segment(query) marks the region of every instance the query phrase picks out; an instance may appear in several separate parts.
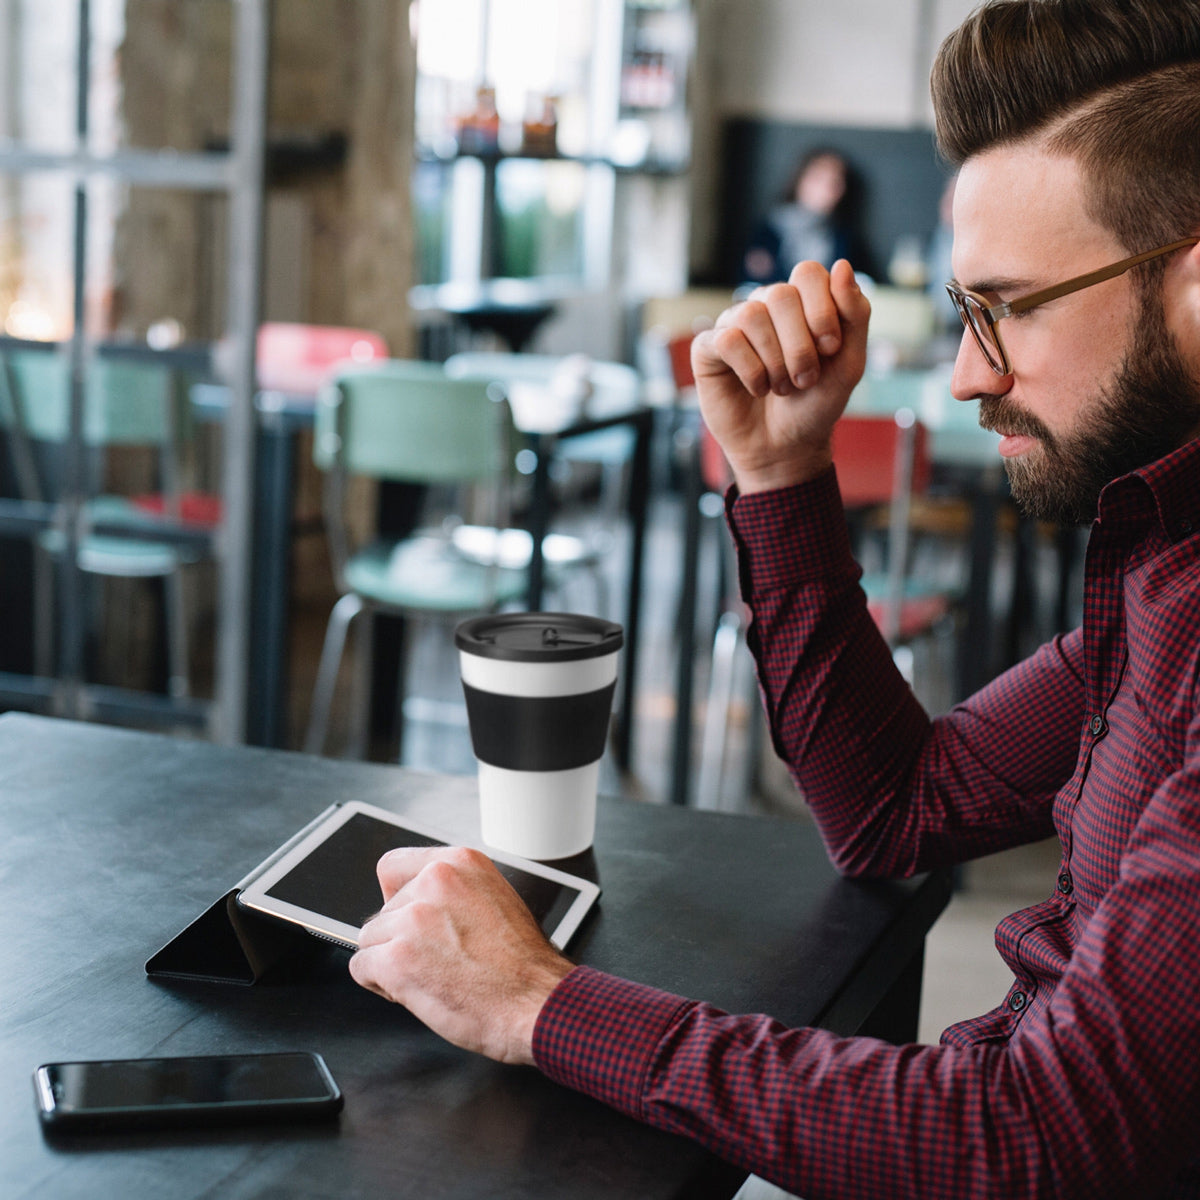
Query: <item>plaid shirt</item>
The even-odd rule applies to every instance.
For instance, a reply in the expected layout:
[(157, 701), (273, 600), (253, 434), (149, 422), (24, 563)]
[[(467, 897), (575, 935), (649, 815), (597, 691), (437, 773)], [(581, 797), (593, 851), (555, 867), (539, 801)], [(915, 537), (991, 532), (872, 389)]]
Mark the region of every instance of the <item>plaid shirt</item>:
[(1083, 627), (1047, 645), (951, 712), (930, 722), (896, 672), (867, 612), (844, 529), (833, 472), (802, 487), (730, 499), (730, 521), (738, 547), (742, 589), (755, 617), (750, 635), (776, 747), (788, 761), (838, 868), (855, 875), (905, 875), (1058, 833), (1062, 865), (1045, 901), (1005, 918), (995, 934), (1015, 981), (995, 1010), (947, 1030), (938, 1046), (898, 1046), (811, 1029), (790, 1030), (762, 1016), (737, 1016), (580, 967), (564, 980), (543, 1009), (535, 1033), (535, 1056), (545, 1073), (654, 1125), (694, 1137), (723, 1156), (808, 1198), (1200, 1196), (1200, 721), (1200, 440), (1105, 489), (1087, 555)]

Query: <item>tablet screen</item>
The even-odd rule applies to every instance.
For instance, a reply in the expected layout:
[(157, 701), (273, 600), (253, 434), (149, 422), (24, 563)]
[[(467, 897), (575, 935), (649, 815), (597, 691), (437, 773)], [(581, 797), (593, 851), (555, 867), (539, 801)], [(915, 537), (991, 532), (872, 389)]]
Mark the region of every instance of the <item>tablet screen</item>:
[[(309, 851), (305, 857), (265, 890), (265, 895), (359, 928), (382, 908), (382, 896), (374, 867), (388, 850), (403, 846), (439, 846), (447, 843), (358, 811)], [(530, 873), (509, 863), (496, 862), (499, 870), (522, 898), (547, 935), (551, 936), (579, 893), (559, 881)]]

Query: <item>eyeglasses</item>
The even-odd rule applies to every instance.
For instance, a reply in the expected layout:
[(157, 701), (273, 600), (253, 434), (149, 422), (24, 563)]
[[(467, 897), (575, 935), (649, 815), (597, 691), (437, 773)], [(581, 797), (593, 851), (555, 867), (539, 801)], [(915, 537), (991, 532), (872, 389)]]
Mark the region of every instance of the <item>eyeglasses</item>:
[(1200, 242), (1200, 237), (1189, 237), (1133, 256), (1111, 265), (1004, 303), (990, 305), (985, 297), (965, 289), (954, 280), (945, 285), (965, 327), (969, 329), (989, 366), (999, 377), (1012, 373), (1011, 363), (1000, 339), (996, 324), (1004, 318), (1027, 311), (1054, 300), (1119, 276), (1139, 264)]

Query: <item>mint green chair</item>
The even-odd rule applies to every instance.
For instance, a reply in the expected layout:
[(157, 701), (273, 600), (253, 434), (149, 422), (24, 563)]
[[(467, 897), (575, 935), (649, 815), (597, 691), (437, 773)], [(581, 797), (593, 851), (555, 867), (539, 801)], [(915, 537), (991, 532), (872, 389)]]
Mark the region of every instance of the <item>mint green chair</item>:
[[(456, 378), (489, 379), (507, 389), (520, 429), (522, 413), (514, 389), (529, 385), (553, 394), (563, 389), (582, 388), (585, 394), (579, 401), (590, 416), (603, 416), (636, 408), (641, 401), (642, 383), (638, 370), (624, 363), (593, 360), (583, 355), (560, 356), (496, 352), (461, 352), (445, 362), (446, 373)], [(554, 452), (557, 462), (599, 468), (601, 484), (598, 525), (586, 538), (553, 532), (542, 543), (546, 563), (587, 572), (595, 584), (597, 613), (608, 616), (610, 607), (604, 563), (614, 546), (613, 528), (623, 515), (627, 474), (636, 444), (636, 430), (624, 425), (595, 430), (558, 441)], [(532, 540), (510, 537), (505, 545), (497, 543), (475, 527), (465, 526), (454, 535), (461, 551), (480, 558), (495, 554), (510, 562), (529, 562)], [(537, 422), (537, 411), (529, 414)]]
[[(333, 570), (340, 595), (330, 616), (317, 675), (305, 747), (311, 754), (323, 752), (337, 678), (349, 628), (360, 614), (386, 613), (411, 619), (430, 618), (451, 621), (522, 601), (527, 587), (527, 572), (492, 562), (475, 562), (454, 550), (449, 531), (459, 518), (500, 530), (507, 527), (514, 433), (507, 403), (495, 397), (485, 381), (450, 379), (439, 365), (405, 360), (389, 360), (339, 372), (318, 399), (313, 458), (324, 473), (323, 504)], [(429, 486), (427, 494), (455, 496), (451, 519), (399, 539), (373, 541), (354, 549), (345, 516), (346, 483), (353, 476)], [(354, 716), (355, 745), (360, 749), (365, 727), (365, 704), (359, 688)], [(363, 634), (363, 663), (369, 659), (369, 620)]]
[[(88, 364), (84, 393), (83, 436), (88, 474), (83, 510), (85, 523), (145, 524), (149, 514), (129, 497), (102, 494), (103, 454), (105, 448), (147, 446), (157, 450), (158, 508), (168, 519), (180, 519), (180, 450), (187, 424), (174, 370), (162, 365), (133, 359), (95, 358)], [(55, 463), (54, 453), (38, 455), (38, 445), (61, 446), (68, 439), (70, 404), (70, 366), (68, 357), (56, 352), (14, 351), (0, 355), (0, 424), (8, 434), (17, 482), (23, 498), (35, 501), (54, 500), (63, 491), (47, 466)], [(195, 543), (179, 544), (88, 532), (86, 527), (77, 542), (77, 567), (87, 575), (129, 579), (164, 579), (170, 695), (183, 698), (190, 693), (188, 626), (181, 568), (205, 556)], [(53, 525), (35, 534), (35, 670), (46, 677), (53, 673), (53, 562), (62, 560), (69, 544), (62, 528)]]

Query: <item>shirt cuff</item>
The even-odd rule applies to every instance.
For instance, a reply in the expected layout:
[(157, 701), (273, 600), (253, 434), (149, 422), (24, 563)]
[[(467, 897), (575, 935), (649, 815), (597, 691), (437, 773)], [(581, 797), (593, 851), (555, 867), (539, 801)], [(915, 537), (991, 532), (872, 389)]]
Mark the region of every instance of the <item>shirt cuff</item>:
[(832, 466), (816, 478), (790, 487), (742, 495), (732, 486), (726, 496), (727, 521), (737, 549), (740, 582), (743, 599), (749, 601), (757, 594), (856, 570), (835, 471)]
[(562, 980), (541, 1009), (533, 1034), (533, 1052), (536, 1066), (552, 1080), (592, 1096), (629, 1115), (641, 1118), (645, 1081), (664, 1035), (695, 1002), (656, 989), (624, 980), (581, 965)]

